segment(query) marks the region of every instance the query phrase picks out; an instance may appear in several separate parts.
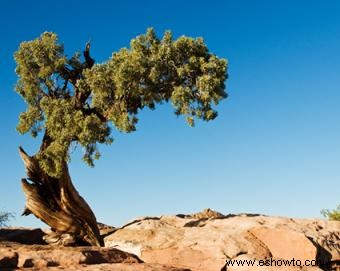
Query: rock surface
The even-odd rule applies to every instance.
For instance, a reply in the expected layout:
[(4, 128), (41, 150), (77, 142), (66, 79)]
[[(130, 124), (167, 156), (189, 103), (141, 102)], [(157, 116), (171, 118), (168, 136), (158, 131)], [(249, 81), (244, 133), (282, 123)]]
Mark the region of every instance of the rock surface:
[(149, 264), (145, 263), (137, 264), (122, 264), (118, 263), (116, 264), (105, 264), (91, 265), (71, 266), (64, 269), (65, 268), (57, 267), (51, 267), (35, 269), (23, 269), (21, 270), (28, 271), (30, 270), (35, 271), (37, 270), (42, 271), (58, 271), (62, 270), (73, 271), (191, 271), (187, 269), (186, 269), (171, 267), (163, 265), (155, 264)]
[[(61, 270), (100, 271), (189, 271), (316, 271), (329, 270), (332, 265), (334, 271), (340, 263), (340, 222), (333, 221), (305, 219), (296, 219), (249, 214), (235, 215), (225, 215), (209, 209), (205, 209), (197, 214), (140, 218), (120, 228), (99, 224), (100, 231), (105, 240), (106, 248), (90, 247), (69, 247), (45, 245), (26, 245), (43, 242), (43, 239), (54, 237), (50, 233), (35, 229), (12, 228), (0, 229), (0, 270), (36, 270), (57, 271)], [(262, 265), (266, 261), (289, 261), (294, 260), (301, 260), (302, 266), (292, 265)], [(316, 266), (303, 266), (306, 260), (323, 260), (322, 270)]]
[(40, 229), (36, 228), (37, 229), (31, 229), (19, 227), (10, 227), (8, 228), (0, 228), (0, 241), (6, 241), (17, 242), (23, 244), (45, 244), (45, 240), (44, 242), (43, 237), (46, 233)]
[(17, 243), (1, 241), (0, 244), (0, 270), (50, 270), (75, 270), (94, 271), (99, 270), (106, 271), (130, 271), (134, 270), (139, 271), (188, 271), (188, 269), (183, 269), (157, 264), (148, 264), (144, 263), (135, 255), (113, 248), (85, 247), (68, 247), (44, 245), (25, 245)]
[(303, 261), (310, 260), (316, 260), (317, 252), (317, 247), (302, 233), (286, 229), (276, 229), (264, 227), (257, 227), (250, 229), (249, 233), (253, 234), (260, 240), (264, 243), (271, 253), (273, 258), (277, 258), (289, 260), (295, 258), (293, 259)]
[(269, 266), (265, 266), (261, 265), (259, 261), (252, 257), (250, 257), (246, 255), (243, 255), (236, 257), (235, 260), (242, 261), (246, 261), (246, 260), (254, 262), (254, 266), (249, 266), (245, 265), (241, 266), (233, 265), (235, 266), (229, 266), (226, 268), (222, 268), (221, 271), (227, 271), (225, 270), (232, 271), (321, 271), (323, 270), (318, 267), (314, 267), (308, 266), (310, 267), (289, 266), (273, 266), (275, 265)]
[(106, 263), (140, 263), (142, 262), (138, 257), (127, 252), (124, 252), (114, 248), (84, 247), (64, 247), (58, 246), (36, 245), (24, 245), (16, 243), (6, 242), (0, 243), (0, 262), (11, 254), (13, 259), (15, 254), (17, 259), (16, 261), (12, 260), (6, 267), (17, 268), (15, 267), (24, 268), (40, 268), (52, 266), (62, 266), (67, 267), (77, 265), (88, 265)]
[(10, 251), (2, 251), (0, 255), (0, 270), (4, 268), (12, 268), (17, 266), (18, 264), (18, 255), (16, 252)]
[[(292, 260), (293, 258), (303, 260), (322, 260), (327, 263), (338, 258), (340, 254), (340, 222), (334, 221), (303, 219), (296, 219), (247, 214), (239, 215), (223, 215), (208, 209), (197, 214), (155, 217), (147, 217), (135, 220), (121, 228), (105, 238), (105, 246), (113, 247), (133, 253), (148, 263), (164, 264), (184, 268), (189, 268), (194, 271), (214, 271), (222, 269), (227, 260), (245, 257), (258, 260), (271, 259), (281, 259)], [(317, 270), (317, 267), (299, 267), (285, 268), (264, 266), (261, 270)], [(237, 268), (228, 266), (229, 271)], [(246, 271), (243, 266), (239, 271)], [(252, 267), (255, 271), (260, 268)]]

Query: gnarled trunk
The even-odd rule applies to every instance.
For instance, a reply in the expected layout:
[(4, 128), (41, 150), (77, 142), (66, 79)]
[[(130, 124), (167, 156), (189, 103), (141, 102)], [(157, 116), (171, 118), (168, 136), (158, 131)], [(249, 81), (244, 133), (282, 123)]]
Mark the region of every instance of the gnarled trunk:
[[(22, 179), (22, 187), (26, 197), (26, 207), (23, 215), (33, 214), (42, 221), (50, 226), (53, 232), (53, 238), (47, 239), (51, 242), (66, 244), (87, 243), (94, 246), (103, 246), (103, 241), (99, 233), (96, 218), (88, 204), (79, 194), (73, 185), (69, 175), (67, 163), (64, 163), (61, 178), (54, 178), (47, 175), (40, 167), (38, 162), (34, 156), (29, 156), (20, 146), (19, 152), (24, 162), (28, 179)], [(64, 240), (67, 235), (67, 241)]]

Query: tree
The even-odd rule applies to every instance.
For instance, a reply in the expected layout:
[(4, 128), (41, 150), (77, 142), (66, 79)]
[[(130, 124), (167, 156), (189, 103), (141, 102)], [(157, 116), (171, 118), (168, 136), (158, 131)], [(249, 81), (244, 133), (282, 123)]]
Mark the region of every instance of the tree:
[(340, 221), (340, 204), (339, 204), (336, 209), (332, 210), (327, 209), (323, 209), (321, 210), (321, 214), (326, 218), (330, 220)]
[(9, 221), (10, 220), (15, 217), (14, 216), (12, 213), (8, 212), (6, 212), (0, 211), (0, 227), (8, 226), (7, 225), (7, 224)]
[(171, 32), (166, 32), (160, 40), (152, 29), (148, 29), (147, 33), (131, 40), (130, 48), (124, 48), (114, 54), (104, 63), (96, 64), (90, 53), (90, 43), (87, 43), (82, 55), (78, 52), (69, 58), (64, 53), (63, 45), (59, 43), (56, 33), (46, 32), (32, 41), (22, 42), (15, 56), (18, 79), (16, 90), (27, 103), (27, 110), (20, 115), (17, 130), (22, 134), (30, 132), (33, 137), (42, 134), (42, 145), (35, 155), (29, 156), (20, 146), (19, 151), (24, 162), (28, 178), (22, 180), (22, 187), (27, 199), (23, 215), (33, 214), (51, 227), (55, 234), (72, 236), (74, 242), (85, 242), (92, 245), (104, 245), (100, 237), (95, 216), (86, 202), (78, 193), (72, 183), (67, 166), (70, 159), (70, 147), (74, 145), (82, 146), (84, 152), (83, 159), (89, 166), (94, 166), (94, 160), (99, 158), (98, 143), (109, 144), (114, 140), (110, 137), (112, 127), (127, 133), (135, 131), (138, 112), (144, 108), (155, 109), (157, 104), (171, 101), (175, 109), (175, 115), (184, 115), (189, 125), (193, 127), (195, 118), (207, 121), (213, 120), (218, 114), (213, 108), (222, 99), (227, 97), (224, 84), (227, 77), (227, 62), (210, 53), (202, 38), (195, 39), (183, 36), (174, 41)]

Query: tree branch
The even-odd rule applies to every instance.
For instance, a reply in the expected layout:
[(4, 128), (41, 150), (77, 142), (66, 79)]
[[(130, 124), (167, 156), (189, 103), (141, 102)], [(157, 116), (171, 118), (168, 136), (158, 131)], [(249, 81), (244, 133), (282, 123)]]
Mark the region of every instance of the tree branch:
[(64, 80), (66, 81), (70, 81), (74, 86), (76, 85), (76, 81), (79, 79), (81, 72), (81, 70), (80, 69), (76, 70), (71, 70), (66, 67), (62, 67), (59, 72), (59, 73)]
[(64, 84), (62, 88), (62, 92), (65, 92), (67, 87), (68, 83), (69, 80), (65, 80)]
[(90, 53), (90, 49), (91, 45), (89, 40), (86, 44), (85, 49), (83, 52), (83, 53), (85, 60), (86, 68), (92, 68), (92, 65), (93, 67), (95, 61), (93, 60), (95, 59), (91, 58)]
[(82, 108), (81, 111), (86, 115), (88, 115), (95, 114), (101, 121), (106, 122), (107, 120), (107, 118), (102, 114), (95, 109), (97, 108)]

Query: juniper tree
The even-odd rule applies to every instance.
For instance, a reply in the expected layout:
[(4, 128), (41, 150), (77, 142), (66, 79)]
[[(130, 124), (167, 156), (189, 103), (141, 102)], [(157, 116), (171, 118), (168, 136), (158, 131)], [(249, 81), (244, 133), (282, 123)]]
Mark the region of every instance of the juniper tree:
[(221, 99), (226, 98), (225, 83), (227, 76), (227, 62), (211, 53), (201, 38), (193, 38), (182, 36), (174, 41), (171, 32), (165, 32), (162, 38), (158, 39), (153, 29), (148, 29), (147, 33), (131, 40), (130, 47), (114, 52), (108, 60), (97, 65), (90, 54), (90, 43), (87, 43), (82, 54), (78, 52), (71, 57), (65, 55), (63, 46), (55, 33), (46, 32), (34, 40), (22, 42), (15, 56), (18, 79), (15, 90), (24, 98), (28, 109), (20, 115), (17, 130), (23, 134), (28, 132), (34, 137), (41, 133), (42, 142), (40, 148), (35, 155), (29, 156), (20, 146), (19, 151), (24, 162), (28, 178), (21, 180), (26, 199), (24, 215), (33, 214), (51, 227), (55, 234), (72, 236), (75, 242), (82, 241), (92, 245), (103, 245), (96, 222), (95, 216), (86, 202), (75, 189), (70, 178), (67, 165), (70, 159), (70, 146), (75, 144), (83, 147), (83, 160), (91, 167), (100, 156), (97, 144), (110, 144), (113, 140), (110, 132), (114, 128), (127, 133), (135, 131), (139, 112), (144, 108), (155, 109), (157, 104), (171, 102), (174, 107), (176, 115), (184, 115), (189, 126), (194, 126), (195, 119), (212, 120), (218, 115), (213, 107), (219, 103)]

